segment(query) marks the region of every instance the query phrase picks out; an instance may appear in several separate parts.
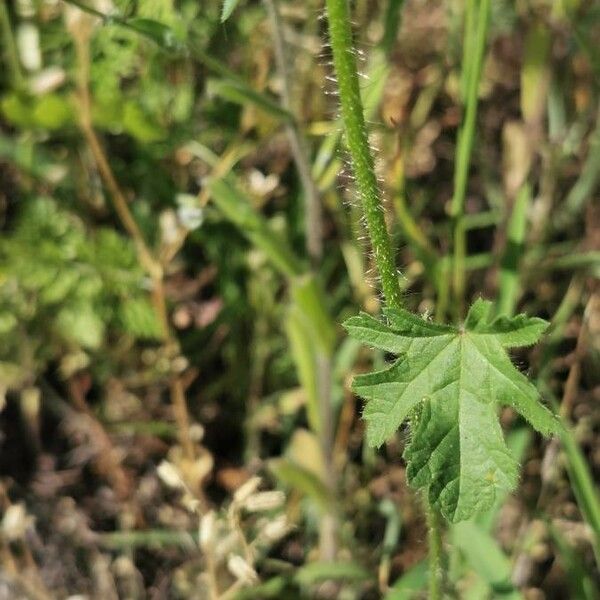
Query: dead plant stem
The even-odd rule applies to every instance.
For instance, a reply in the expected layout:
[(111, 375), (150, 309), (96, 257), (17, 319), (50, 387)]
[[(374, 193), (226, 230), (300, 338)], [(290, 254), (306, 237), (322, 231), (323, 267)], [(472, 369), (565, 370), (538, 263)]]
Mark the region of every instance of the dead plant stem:
[[(93, 127), (91, 108), (92, 104), (89, 88), (89, 35), (82, 34), (74, 36), (78, 65), (78, 93), (81, 129), (92, 154), (100, 175), (109, 193), (115, 210), (123, 227), (134, 242), (139, 262), (141, 266), (150, 278), (152, 283), (152, 304), (159, 323), (163, 340), (169, 356), (177, 346), (170, 328), (164, 284), (164, 268), (147, 244), (141, 231), (129, 207), (127, 200), (114, 175), (100, 141)], [(186, 456), (190, 459), (194, 459), (194, 447), (189, 433), (190, 423), (183, 384), (179, 375), (172, 373), (169, 384), (170, 396), (175, 420), (177, 424), (179, 440)]]

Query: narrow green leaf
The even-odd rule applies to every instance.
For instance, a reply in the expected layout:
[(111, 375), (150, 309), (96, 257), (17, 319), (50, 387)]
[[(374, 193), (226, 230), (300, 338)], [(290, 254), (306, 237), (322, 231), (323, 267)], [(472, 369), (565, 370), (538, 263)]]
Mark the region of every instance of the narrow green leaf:
[(310, 333), (298, 307), (295, 305), (290, 308), (286, 322), (286, 331), (292, 356), (298, 376), (306, 397), (306, 409), (308, 421), (312, 431), (319, 432), (321, 427), (318, 403), (319, 399), (318, 388), (318, 380), (316, 370), (316, 362), (314, 346), (311, 342)]
[(151, 19), (137, 17), (135, 18), (127, 19), (127, 23), (130, 28), (150, 39), (163, 49), (172, 50), (178, 49), (182, 44), (177, 38), (175, 32), (167, 25)]
[(549, 79), (549, 63), (551, 52), (552, 35), (544, 23), (534, 23), (530, 28), (526, 36), (523, 67), (521, 73), (521, 111), (526, 122), (534, 122), (542, 117), (544, 111)]
[(386, 594), (383, 600), (413, 600), (427, 586), (429, 566), (427, 560), (423, 560), (408, 570), (397, 580)]
[(291, 291), (292, 297), (302, 316), (311, 337), (311, 344), (327, 355), (331, 354), (336, 340), (336, 334), (335, 325), (326, 309), (326, 302), (323, 291), (314, 276), (309, 273), (294, 279)]
[(207, 184), (215, 203), (224, 214), (255, 246), (263, 251), (277, 270), (285, 276), (292, 278), (301, 275), (304, 271), (304, 266), (296, 256), (283, 237), (272, 230), (263, 216), (254, 209), (250, 200), (234, 185), (226, 178), (209, 180)]
[(283, 576), (275, 576), (262, 583), (254, 585), (248, 588), (244, 588), (238, 591), (235, 596), (235, 600), (248, 600), (253, 599), (264, 600), (272, 598), (277, 599), (284, 597), (283, 594), (285, 593), (288, 582), (288, 578)]
[(363, 581), (367, 581), (372, 578), (371, 574), (356, 563), (346, 562), (313, 562), (302, 567), (296, 572), (295, 579), (300, 585), (306, 586), (327, 580), (358, 582)]
[(532, 200), (531, 185), (524, 183), (517, 194), (507, 228), (507, 243), (501, 263), (500, 286), (497, 308), (498, 314), (513, 315), (517, 303), (519, 291), (519, 263), (523, 253), (527, 224), (527, 212)]
[(280, 482), (297, 490), (309, 497), (318, 504), (321, 508), (326, 510), (330, 508), (332, 500), (329, 492), (324, 484), (315, 473), (311, 472), (304, 468), (287, 459), (275, 459), (269, 462), (269, 468)]
[(560, 438), (567, 462), (567, 470), (573, 491), (580, 509), (586, 521), (594, 531), (593, 544), (596, 565), (600, 568), (600, 497), (596, 483), (585, 456), (574, 435), (566, 428)]
[(249, 104), (253, 105), (275, 119), (282, 122), (292, 122), (293, 118), (291, 114), (285, 110), (273, 99), (254, 90), (246, 84), (237, 80), (220, 79), (212, 78), (207, 81), (206, 87), (208, 95), (215, 95), (234, 103), (243, 106)]
[(510, 598), (514, 600), (522, 597), (511, 583), (511, 563), (491, 535), (486, 532), (477, 524), (470, 521), (466, 521), (456, 525), (452, 529), (452, 541), (462, 552), (471, 568), (484, 580), (494, 593), (501, 594), (503, 598)]

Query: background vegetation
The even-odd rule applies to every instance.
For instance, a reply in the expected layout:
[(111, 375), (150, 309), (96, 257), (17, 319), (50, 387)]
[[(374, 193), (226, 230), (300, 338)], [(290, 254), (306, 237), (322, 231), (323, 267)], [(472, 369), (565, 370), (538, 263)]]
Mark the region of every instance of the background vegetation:
[[(1, 0), (0, 173), (0, 598), (295, 598), (427, 598), (427, 530), (419, 499), (407, 485), (402, 452), (410, 433), (406, 428), (376, 452), (365, 444), (361, 402), (350, 391), (352, 375), (383, 366), (389, 357), (348, 338), (339, 323), (362, 310), (377, 315), (382, 301), (341, 134), (327, 29), (321, 1), (89, 0)], [(600, 321), (600, 236), (599, 7), (594, 1), (360, 0), (351, 3), (364, 100), (405, 307), (440, 321), (461, 322), (472, 299), (492, 299), (499, 314), (526, 312), (552, 323), (539, 346), (512, 351), (514, 363), (533, 380), (543, 397), (571, 426), (563, 436), (544, 441), (508, 408), (500, 413), (508, 445), (522, 466), (519, 488), (476, 519), (449, 526), (444, 533), (445, 596), (459, 598), (598, 598), (600, 552), (600, 504), (594, 482), (600, 473)]]

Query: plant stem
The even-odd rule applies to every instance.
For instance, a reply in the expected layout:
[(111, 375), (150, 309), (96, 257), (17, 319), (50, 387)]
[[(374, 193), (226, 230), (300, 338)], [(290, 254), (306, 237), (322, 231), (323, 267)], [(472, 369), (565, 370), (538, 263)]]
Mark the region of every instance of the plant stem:
[(348, 147), (352, 162), (352, 167), (367, 224), (368, 231), (385, 298), (389, 305), (397, 307), (401, 305), (400, 287), (391, 244), (387, 229), (374, 167), (374, 162), (369, 145), (359, 85), (355, 52), (353, 47), (349, 12), (347, 0), (326, 0), (330, 41), (333, 53), (333, 60), (338, 82), (342, 117)]
[[(296, 121), (290, 121), (285, 124), (288, 139), (293, 158), (304, 190), (306, 249), (314, 267), (321, 258), (323, 249), (322, 238), (322, 212), (318, 189), (312, 176), (306, 141)], [(276, 63), (282, 84), (281, 99), (284, 110), (293, 115), (291, 82), (282, 22), (276, 0), (264, 0), (271, 21)]]
[[(102, 179), (110, 194), (114, 208), (121, 223), (135, 244), (140, 264), (152, 281), (151, 298), (166, 349), (170, 354), (178, 347), (170, 327), (164, 285), (164, 272), (163, 267), (146, 242), (142, 233), (129, 208), (128, 202), (113, 173), (102, 145), (93, 127), (91, 99), (89, 88), (89, 35), (90, 31), (84, 24), (73, 33), (78, 63), (78, 77), (77, 86), (80, 111), (80, 127), (93, 156)], [(169, 380), (170, 397), (174, 415), (177, 424), (179, 441), (187, 458), (192, 460), (195, 455), (194, 446), (189, 434), (190, 422), (186, 401), (184, 385), (179, 375), (173, 374)]]
[(427, 519), (428, 533), (429, 561), (429, 579), (428, 600), (442, 600), (443, 577), (442, 552), (443, 554), (442, 541), (442, 536), (440, 516), (425, 497), (423, 504), (424, 504)]
[(500, 273), (500, 287), (497, 305), (497, 314), (511, 316), (515, 313), (519, 294), (519, 262), (524, 249), (524, 242), (527, 225), (527, 211), (531, 202), (531, 186), (525, 182), (518, 191), (507, 227), (507, 235), (506, 248), (502, 259)]
[[(400, 289), (390, 241), (387, 230), (374, 168), (374, 163), (369, 146), (358, 82), (356, 62), (354, 53), (347, 0), (327, 0), (327, 7), (330, 39), (338, 82), (342, 115), (347, 141), (353, 164), (353, 168), (365, 216), (378, 270), (381, 277), (383, 290), (387, 303), (394, 308), (401, 305)], [(439, 516), (425, 500), (429, 532), (430, 576), (429, 600), (441, 600), (442, 596), (442, 542)]]
[(477, 0), (466, 0), (464, 8), (464, 27), (463, 40), (462, 67), (460, 75), (460, 86), (461, 102), (465, 103), (468, 96), (468, 88), (471, 74), (470, 71), (473, 61), (469, 59), (472, 56), (474, 49), (473, 45), (477, 29), (475, 21), (476, 9)]
[[(460, 317), (463, 309), (465, 285), (465, 271), (464, 264), (466, 253), (466, 231), (462, 222), (470, 162), (474, 138), (477, 109), (478, 90), (484, 55), (490, 8), (490, 0), (480, 0), (476, 18), (471, 15), (472, 6), (466, 14), (466, 24), (476, 23), (476, 32), (474, 40), (468, 42), (472, 49), (465, 58), (469, 61), (461, 66), (465, 75), (464, 87), (466, 96), (465, 115), (458, 136), (458, 140), (454, 181), (454, 190), (451, 205), (451, 214), (454, 220), (454, 239), (453, 284), (454, 295)], [(472, 39), (472, 32), (466, 31), (467, 40)]]
[(9, 70), (13, 85), (16, 90), (21, 90), (24, 83), (24, 79), (21, 68), (14, 35), (12, 29), (8, 7), (7, 0), (0, 0), (0, 18), (7, 62), (8, 70)]

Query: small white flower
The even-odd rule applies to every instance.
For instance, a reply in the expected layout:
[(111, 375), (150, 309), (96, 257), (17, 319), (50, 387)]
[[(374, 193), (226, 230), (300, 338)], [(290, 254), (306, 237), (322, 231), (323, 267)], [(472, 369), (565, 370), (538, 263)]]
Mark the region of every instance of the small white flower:
[(248, 176), (248, 181), (251, 192), (259, 196), (267, 196), (275, 190), (279, 184), (279, 177), (273, 173), (266, 176), (263, 173), (256, 169), (252, 169)]
[(197, 196), (189, 194), (180, 194), (182, 193), (176, 195), (176, 202), (178, 206), (177, 211), (177, 216), (180, 224), (188, 230), (191, 231), (201, 226), (204, 219), (204, 212), (201, 206), (199, 206)]

